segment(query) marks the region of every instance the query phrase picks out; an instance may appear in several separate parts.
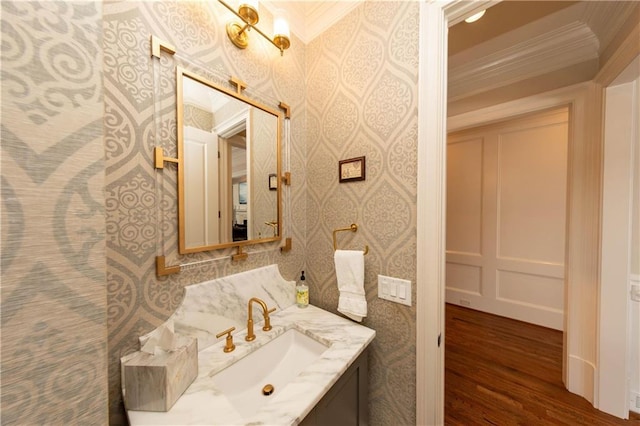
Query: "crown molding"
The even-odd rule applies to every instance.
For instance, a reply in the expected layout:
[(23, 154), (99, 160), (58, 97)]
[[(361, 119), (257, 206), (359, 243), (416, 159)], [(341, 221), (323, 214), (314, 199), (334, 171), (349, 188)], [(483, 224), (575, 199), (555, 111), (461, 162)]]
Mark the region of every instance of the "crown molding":
[(291, 32), (297, 36), (304, 44), (308, 44), (315, 38), (349, 13), (365, 0), (331, 1), (293, 1), (263, 0), (259, 3), (273, 14), (276, 9), (285, 9), (289, 14), (289, 20)]
[(585, 2), (585, 6), (581, 20), (586, 23), (597, 36), (600, 42), (600, 54), (606, 49), (615, 37), (617, 33), (624, 23), (633, 13), (640, 14), (640, 7), (637, 2), (631, 1), (617, 1), (607, 2), (597, 1), (595, 2)]
[[(479, 93), (574, 65), (598, 59), (599, 40), (586, 23), (574, 21), (537, 36), (510, 45), (506, 43), (507, 47), (470, 59), (470, 52), (462, 52), (450, 58), (449, 79), (449, 100), (453, 101)], [(479, 51), (484, 50), (479, 46)]]
[(637, 42), (640, 40), (640, 23), (639, 21), (611, 57), (602, 67), (594, 80), (596, 81), (604, 86), (610, 85), (623, 70), (632, 62), (640, 56), (640, 43)]

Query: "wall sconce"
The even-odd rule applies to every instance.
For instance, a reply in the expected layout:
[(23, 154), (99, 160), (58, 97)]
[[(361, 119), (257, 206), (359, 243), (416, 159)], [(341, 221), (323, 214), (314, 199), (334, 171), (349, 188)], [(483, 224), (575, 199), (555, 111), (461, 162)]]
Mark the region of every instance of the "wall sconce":
[(278, 10), (274, 15), (274, 35), (273, 39), (268, 36), (259, 29), (256, 25), (259, 21), (258, 6), (258, 0), (240, 0), (241, 2), (237, 12), (223, 0), (217, 0), (235, 15), (242, 20), (242, 23), (232, 22), (227, 23), (226, 29), (228, 37), (235, 46), (241, 49), (245, 49), (248, 45), (248, 31), (253, 28), (261, 35), (280, 50), (282, 57), (284, 51), (290, 47), (290, 35), (288, 22), (284, 11)]

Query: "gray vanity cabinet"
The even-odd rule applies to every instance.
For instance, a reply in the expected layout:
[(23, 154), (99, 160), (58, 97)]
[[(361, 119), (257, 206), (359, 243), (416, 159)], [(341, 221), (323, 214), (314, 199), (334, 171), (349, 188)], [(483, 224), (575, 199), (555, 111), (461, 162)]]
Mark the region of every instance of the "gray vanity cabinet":
[(306, 426), (368, 426), (368, 371), (367, 348), (354, 362), (314, 408), (303, 420), (299, 425)]

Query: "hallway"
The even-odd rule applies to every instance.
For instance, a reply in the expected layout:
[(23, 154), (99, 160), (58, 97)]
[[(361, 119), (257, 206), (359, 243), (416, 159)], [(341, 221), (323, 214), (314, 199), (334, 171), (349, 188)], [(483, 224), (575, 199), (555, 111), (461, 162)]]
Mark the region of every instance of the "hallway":
[(498, 425), (534, 425), (555, 424), (578, 425), (640, 425), (640, 415), (632, 413), (632, 420), (625, 421), (595, 410), (588, 401), (565, 390), (561, 380), (562, 368), (562, 333), (554, 330), (448, 304), (446, 308), (445, 384), (445, 425), (493, 424)]

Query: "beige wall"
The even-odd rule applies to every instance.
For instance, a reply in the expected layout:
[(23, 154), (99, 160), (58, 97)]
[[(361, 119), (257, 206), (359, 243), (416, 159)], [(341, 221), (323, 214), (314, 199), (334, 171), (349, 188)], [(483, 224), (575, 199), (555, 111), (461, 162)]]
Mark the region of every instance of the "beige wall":
[(7, 425), (66, 424), (105, 424), (107, 416), (107, 367), (105, 259), (103, 108), (102, 59), (102, 4), (98, 2), (15, 2), (1, 1), (2, 19), (2, 151), (1, 155), (2, 191), (1, 384), (0, 423)]

